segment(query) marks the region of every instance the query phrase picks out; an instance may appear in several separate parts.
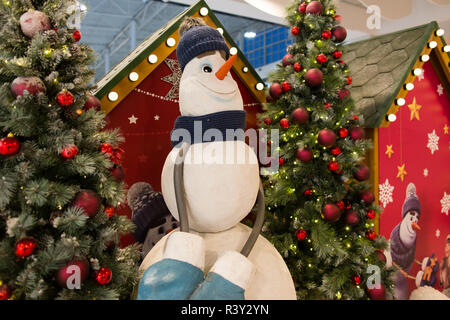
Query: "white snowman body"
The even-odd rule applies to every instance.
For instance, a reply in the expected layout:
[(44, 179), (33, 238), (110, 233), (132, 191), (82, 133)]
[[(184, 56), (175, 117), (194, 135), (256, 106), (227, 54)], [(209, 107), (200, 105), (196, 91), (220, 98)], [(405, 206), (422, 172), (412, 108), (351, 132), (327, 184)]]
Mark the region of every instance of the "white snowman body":
[[(161, 184), (164, 199), (172, 215), (179, 221), (174, 188), (174, 166), (181, 147), (186, 155), (183, 166), (184, 198), (191, 232), (203, 238), (205, 243), (205, 275), (222, 252), (231, 250), (240, 252), (251, 233), (251, 229), (239, 223), (243, 218), (249, 214), (256, 201), (260, 183), (258, 162), (254, 151), (244, 141), (214, 141), (176, 147), (170, 152), (163, 167)], [(218, 50), (195, 58), (186, 65), (180, 83), (180, 112), (182, 116), (199, 116), (224, 111), (243, 110), (243, 101), (237, 84), (229, 72), (223, 80), (216, 77), (216, 73), (226, 61)], [(296, 299), (296, 294), (292, 278), (282, 257), (269, 241), (260, 235), (248, 258), (253, 263), (255, 271), (245, 294), (246, 299)], [(146, 257), (141, 266), (142, 271), (163, 258), (163, 253), (169, 234), (159, 241)]]

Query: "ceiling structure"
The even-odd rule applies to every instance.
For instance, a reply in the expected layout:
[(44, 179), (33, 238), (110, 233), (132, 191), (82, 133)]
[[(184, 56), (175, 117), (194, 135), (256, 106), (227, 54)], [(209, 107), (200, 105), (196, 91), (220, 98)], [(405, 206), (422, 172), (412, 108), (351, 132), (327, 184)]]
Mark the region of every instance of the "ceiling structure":
[[(197, 2), (196, 0), (77, 0), (87, 6), (88, 11), (81, 25), (82, 41), (88, 43), (98, 53), (98, 60), (95, 66), (98, 80), (118, 63), (141, 42), (163, 26), (174, 17), (191, 5)], [(343, 16), (343, 24), (348, 30), (348, 42), (359, 40), (408, 28), (436, 20), (443, 29), (447, 30), (446, 39), (450, 43), (450, 0), (336, 0), (339, 14)], [(241, 42), (245, 32), (251, 31), (256, 33), (272, 26), (285, 24), (284, 17), (286, 6), (290, 4), (293, 0), (207, 0), (208, 4), (215, 12), (218, 18), (237, 43)], [(381, 28), (372, 30), (367, 27), (367, 20), (370, 15), (366, 9), (372, 5), (376, 5), (380, 8), (381, 18)]]

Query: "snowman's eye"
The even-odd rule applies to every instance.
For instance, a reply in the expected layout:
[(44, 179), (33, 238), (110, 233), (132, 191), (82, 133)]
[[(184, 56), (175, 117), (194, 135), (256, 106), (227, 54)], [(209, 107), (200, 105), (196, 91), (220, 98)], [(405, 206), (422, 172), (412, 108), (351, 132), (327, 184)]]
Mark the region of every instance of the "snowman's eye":
[(212, 73), (213, 70), (212, 70), (211, 66), (207, 65), (206, 65), (204, 66), (203, 66), (202, 70), (204, 71), (202, 72), (208, 73)]

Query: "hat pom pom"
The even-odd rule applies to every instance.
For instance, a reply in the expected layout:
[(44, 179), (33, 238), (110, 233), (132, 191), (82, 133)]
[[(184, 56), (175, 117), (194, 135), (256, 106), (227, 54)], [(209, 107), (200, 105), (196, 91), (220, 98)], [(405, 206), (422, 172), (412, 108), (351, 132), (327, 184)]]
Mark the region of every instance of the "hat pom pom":
[(414, 184), (413, 183), (409, 183), (406, 190), (406, 198), (413, 197), (417, 198), (416, 188)]
[(190, 17), (186, 17), (181, 24), (179, 28), (179, 33), (180, 37), (184, 35), (187, 31), (194, 27), (199, 26), (206, 26), (206, 24), (203, 19), (199, 18)]

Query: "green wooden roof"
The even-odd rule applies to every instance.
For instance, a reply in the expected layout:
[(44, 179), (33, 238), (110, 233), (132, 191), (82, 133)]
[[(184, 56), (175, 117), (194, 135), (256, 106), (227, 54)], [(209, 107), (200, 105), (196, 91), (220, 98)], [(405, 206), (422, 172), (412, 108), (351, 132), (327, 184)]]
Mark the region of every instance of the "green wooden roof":
[(357, 111), (364, 116), (366, 127), (375, 128), (380, 126), (387, 112), (394, 101), (422, 51), (425, 47), (434, 30), (438, 28), (438, 24), (433, 21), (431, 23), (349, 44), (343, 47), (343, 60), (348, 64), (353, 81), (349, 89), (356, 104)]

